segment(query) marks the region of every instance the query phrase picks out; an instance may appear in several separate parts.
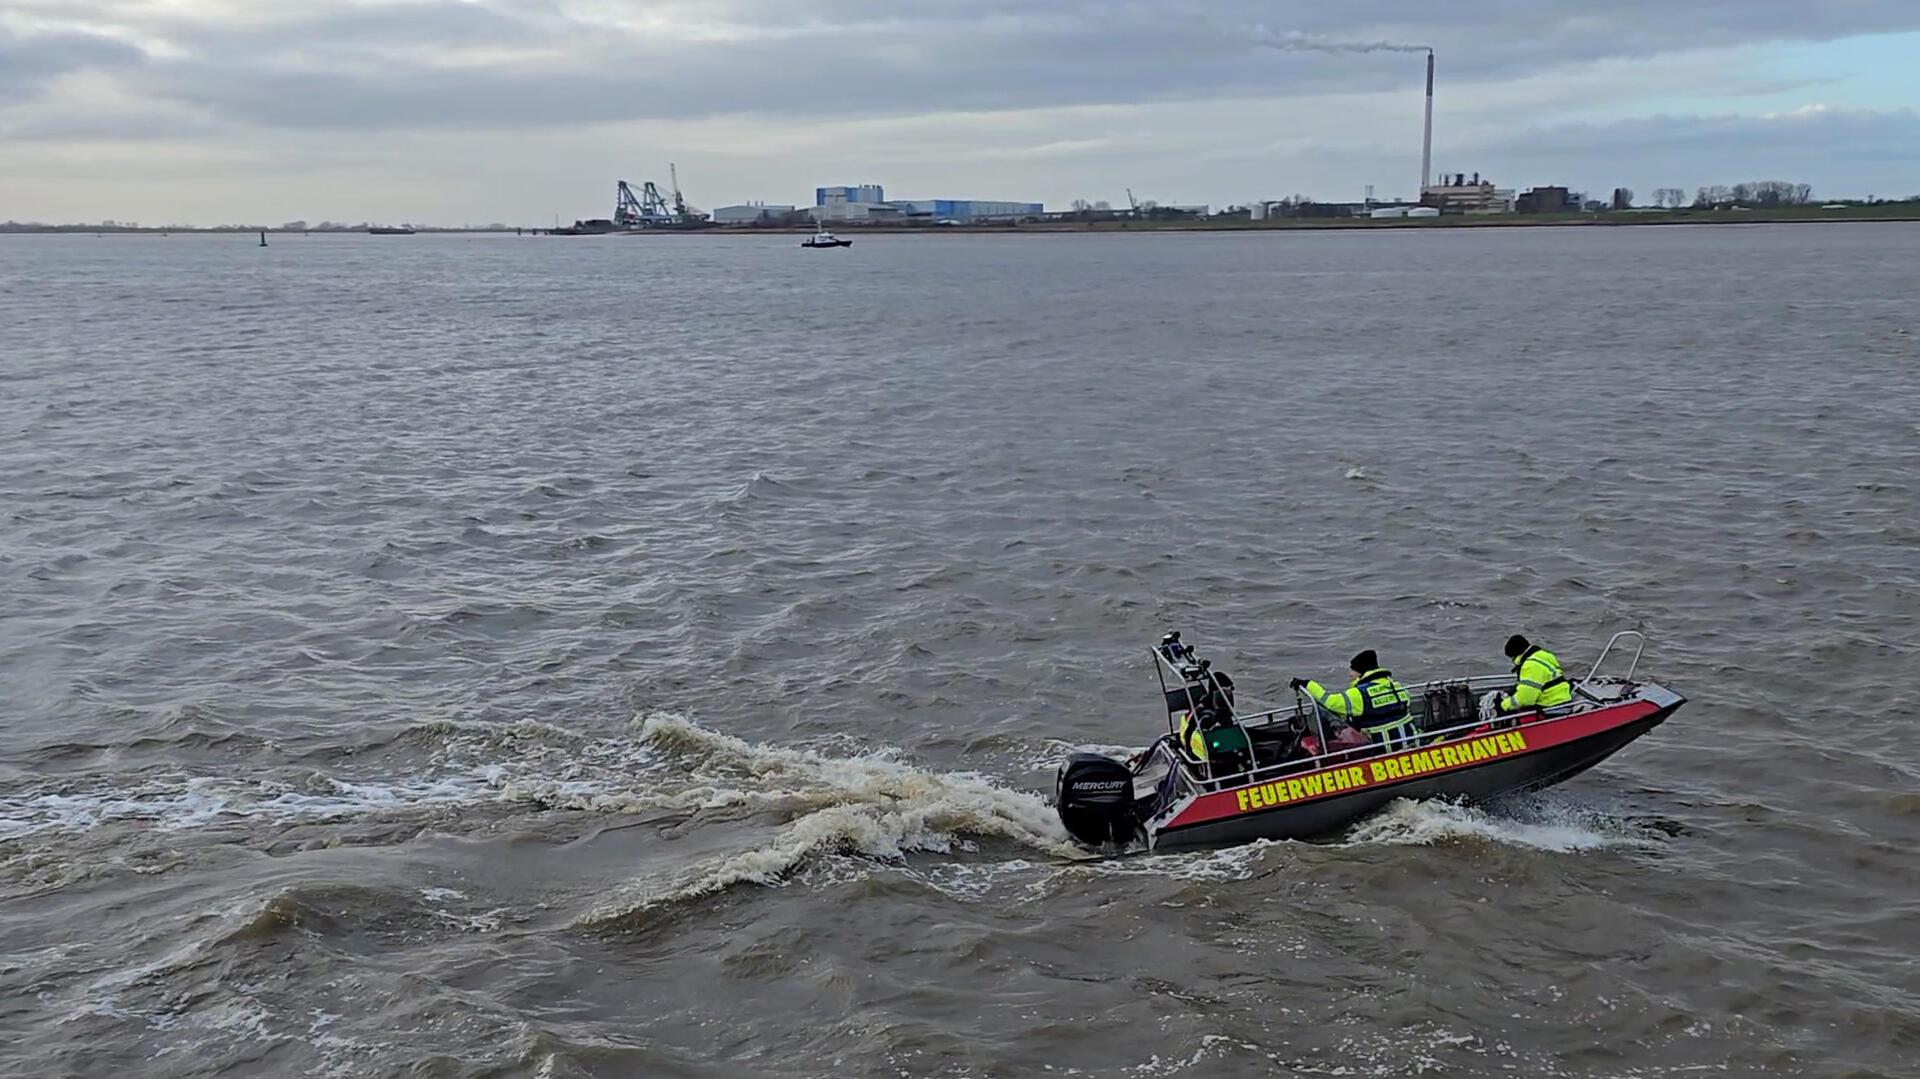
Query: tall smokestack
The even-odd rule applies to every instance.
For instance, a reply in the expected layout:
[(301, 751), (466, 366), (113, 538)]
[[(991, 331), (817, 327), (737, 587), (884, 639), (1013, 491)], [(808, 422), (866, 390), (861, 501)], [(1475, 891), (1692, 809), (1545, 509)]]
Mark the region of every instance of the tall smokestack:
[(1429, 182), (1432, 133), (1435, 58), (1433, 51), (1429, 48), (1426, 70), (1425, 116), (1421, 167), (1422, 171), (1419, 193), (1422, 198)]

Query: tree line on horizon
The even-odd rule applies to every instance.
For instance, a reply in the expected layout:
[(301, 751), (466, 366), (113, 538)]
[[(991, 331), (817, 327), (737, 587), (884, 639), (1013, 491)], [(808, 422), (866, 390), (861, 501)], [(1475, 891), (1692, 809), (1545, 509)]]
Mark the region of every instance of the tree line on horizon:
[[(1676, 209), (1692, 208), (1699, 209), (1733, 206), (1768, 208), (1806, 205), (1812, 201), (1812, 188), (1809, 184), (1774, 180), (1765, 180), (1723, 185), (1699, 186), (1690, 200), (1684, 189), (1675, 187), (1658, 188), (1653, 192), (1654, 207)], [(1625, 191), (1631, 206), (1632, 191), (1624, 188), (1616, 190), (1616, 204), (1619, 191)]]

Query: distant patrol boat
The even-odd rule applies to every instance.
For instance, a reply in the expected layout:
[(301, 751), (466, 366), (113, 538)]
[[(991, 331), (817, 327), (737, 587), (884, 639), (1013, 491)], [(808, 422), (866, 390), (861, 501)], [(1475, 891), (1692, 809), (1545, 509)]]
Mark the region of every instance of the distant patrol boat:
[(801, 246), (807, 248), (831, 248), (850, 247), (853, 241), (849, 239), (841, 239), (836, 237), (821, 224), (817, 225), (816, 233), (802, 242)]

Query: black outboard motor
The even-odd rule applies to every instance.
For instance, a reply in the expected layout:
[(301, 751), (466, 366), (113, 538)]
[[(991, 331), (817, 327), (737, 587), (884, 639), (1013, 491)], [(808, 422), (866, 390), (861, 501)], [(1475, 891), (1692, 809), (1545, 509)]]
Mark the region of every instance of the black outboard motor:
[(1138, 828), (1134, 805), (1132, 774), (1127, 766), (1101, 754), (1083, 752), (1073, 754), (1059, 768), (1056, 785), (1056, 804), (1062, 823), (1071, 835), (1090, 846), (1123, 845), (1131, 842)]

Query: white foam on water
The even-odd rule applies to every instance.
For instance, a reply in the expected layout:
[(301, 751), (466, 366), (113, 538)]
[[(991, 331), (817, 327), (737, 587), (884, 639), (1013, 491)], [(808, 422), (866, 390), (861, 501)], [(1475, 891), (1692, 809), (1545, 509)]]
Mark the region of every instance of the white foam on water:
[[(422, 726), (427, 733), (449, 739), (439, 759), (423, 772), (389, 777), (345, 778), (318, 772), (247, 779), (175, 773), (92, 779), (81, 786), (0, 795), (0, 842), (42, 833), (83, 831), (120, 821), (149, 821), (160, 831), (188, 831), (237, 821), (260, 820), (282, 823), (315, 823), (493, 802), (517, 802), (599, 809), (592, 800), (609, 790), (628, 787), (649, 766), (650, 749), (627, 741), (588, 741), (540, 723), (528, 721), (509, 725), (479, 724), (468, 729), (442, 722)], [(526, 740), (551, 741), (564, 736), (572, 740), (570, 745), (529, 750)]]
[(1021, 762), (1028, 771), (1053, 771), (1071, 754), (1085, 752), (1094, 753), (1123, 761), (1127, 760), (1140, 751), (1140, 747), (1133, 747), (1099, 744), (1075, 744), (1059, 739), (1045, 739), (1039, 750)]
[(1241, 845), (1215, 849), (1161, 853), (1145, 853), (1110, 859), (1084, 859), (1077, 862), (1071, 869), (1109, 876), (1155, 876), (1193, 883), (1239, 882), (1252, 879), (1262, 871), (1267, 852), (1282, 845), (1279, 841), (1262, 839)]
[(641, 736), (651, 744), (703, 764), (756, 777), (791, 799), (810, 797), (827, 803), (793, 820), (763, 844), (700, 862), (666, 881), (637, 881), (591, 911), (577, 924), (590, 927), (628, 919), (658, 907), (710, 895), (740, 884), (781, 885), (804, 863), (826, 855), (839, 854), (896, 861), (915, 851), (949, 852), (968, 835), (1007, 839), (1058, 857), (1078, 854), (1051, 809), (1036, 795), (1001, 787), (973, 773), (942, 773), (903, 763), (884, 751), (862, 756), (834, 757), (811, 750), (757, 744), (704, 728), (676, 714), (654, 713), (640, 720)]
[(1560, 853), (1566, 853), (1645, 843), (1646, 838), (1595, 813), (1552, 802), (1538, 801), (1516, 805), (1513, 815), (1441, 801), (1411, 801), (1403, 799), (1356, 825), (1342, 845), (1429, 845), (1451, 842), (1488, 842)]
[[(970, 838), (991, 836), (1058, 859), (1081, 856), (1049, 806), (1035, 793), (1010, 789), (974, 772), (938, 772), (906, 762), (895, 749), (836, 756), (818, 749), (760, 744), (708, 729), (678, 714), (654, 713), (637, 718), (635, 740), (578, 742), (559, 753), (522, 753), (489, 728), (482, 746), (460, 745), (460, 733), (422, 774), (351, 779), (312, 773), (248, 781), (228, 777), (143, 774), (110, 789), (48, 791), (0, 797), (0, 838), (97, 827), (112, 821), (145, 821), (164, 831), (184, 831), (250, 821), (314, 824), (477, 805), (614, 814), (660, 811), (742, 817), (773, 815), (778, 829), (749, 847), (696, 864), (669, 879), (639, 880), (597, 906), (584, 921), (606, 922), (741, 885), (785, 884), (799, 868), (841, 859), (898, 863), (911, 853), (971, 849)], [(499, 927), (498, 914), (439, 913), (477, 932)], [(989, 891), (991, 883), (957, 878), (943, 883), (959, 894)], [(432, 904), (456, 897), (438, 889), (422, 897)]]
[(318, 777), (329, 790), (323, 793), (284, 791), (270, 798), (234, 808), (237, 815), (284, 820), (327, 820), (476, 801), (498, 792), (502, 778), (498, 767), (486, 767), (467, 775), (361, 783)]
[(825, 791), (833, 794), (833, 805), (852, 804), (881, 808), (904, 823), (903, 836), (925, 826), (942, 832), (957, 825), (967, 834), (1006, 837), (1036, 848), (1072, 856), (1077, 853), (1052, 809), (1033, 793), (1005, 788), (986, 777), (972, 772), (938, 772), (902, 762), (891, 748), (849, 757), (828, 756), (811, 750), (756, 744), (703, 728), (679, 715), (655, 712), (641, 720), (641, 736), (655, 746), (705, 758), (708, 762), (737, 767), (757, 777), (779, 779), (789, 799)]
[(148, 821), (163, 831), (186, 831), (235, 820), (266, 820), (289, 823), (326, 821), (495, 799), (500, 794), (500, 778), (491, 768), (470, 774), (435, 777), (408, 777), (385, 782), (351, 782), (316, 774), (311, 780), (320, 792), (293, 790), (277, 779), (249, 782), (202, 776), (145, 777), (133, 787), (89, 792), (51, 792), (0, 797), (0, 839), (15, 839), (38, 833), (83, 831), (120, 821)]
[(976, 901), (987, 898), (1004, 884), (1011, 882), (1024, 882), (1029, 892), (1042, 880), (1058, 872), (1060, 867), (1017, 858), (1001, 862), (954, 862), (933, 866), (924, 871), (909, 874), (915, 879), (952, 898), (968, 901)]

